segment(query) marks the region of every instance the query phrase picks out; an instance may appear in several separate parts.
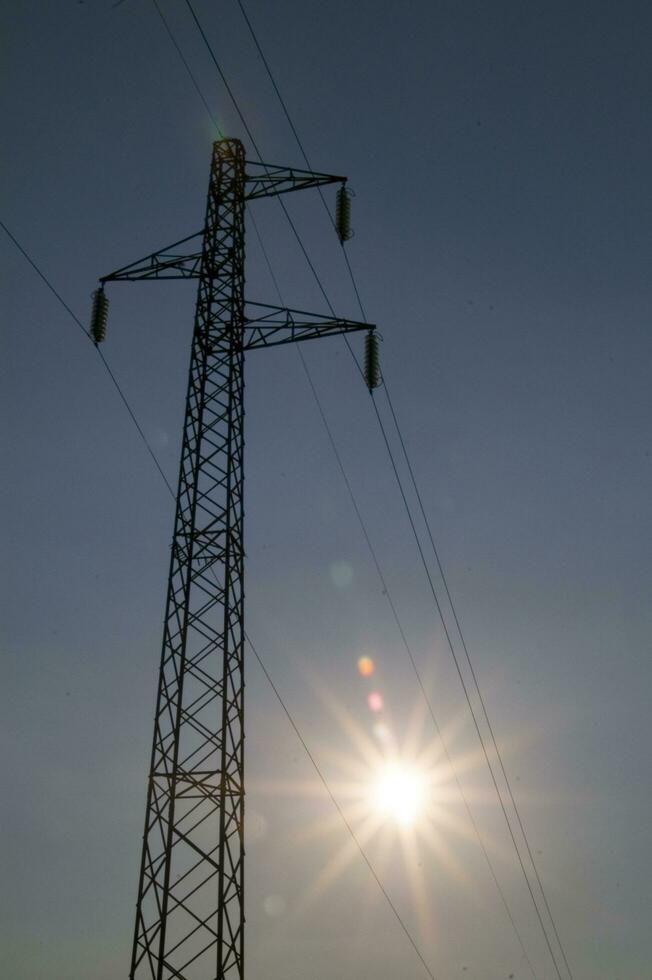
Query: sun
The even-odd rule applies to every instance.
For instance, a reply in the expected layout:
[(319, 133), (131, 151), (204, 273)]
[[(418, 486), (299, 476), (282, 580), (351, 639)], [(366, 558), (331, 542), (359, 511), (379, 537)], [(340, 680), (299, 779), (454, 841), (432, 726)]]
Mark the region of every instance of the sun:
[(416, 767), (400, 762), (392, 762), (384, 765), (378, 774), (372, 786), (372, 804), (374, 809), (384, 817), (392, 820), (401, 827), (412, 827), (424, 813), (427, 800), (426, 774)]
[[(305, 916), (361, 854), (376, 875), (405, 873), (422, 938), (432, 937), (433, 917), (427, 886), (433, 867), (446, 873), (451, 880), (470, 888), (470, 880), (462, 864), (458, 843), (465, 847), (475, 832), (460, 803), (459, 772), (467, 776), (466, 793), (472, 792), (467, 780), (483, 763), (479, 751), (458, 748), (464, 729), (464, 718), (454, 717), (443, 730), (429, 731), (431, 721), (427, 706), (419, 699), (399, 728), (380, 692), (375, 688), (368, 693), (369, 718), (363, 723), (320, 681), (313, 680), (313, 688), (330, 714), (329, 742), (319, 747), (320, 762), (329, 782), (319, 772), (319, 780), (259, 783), (256, 791), (276, 795), (311, 797), (323, 803), (325, 787), (333, 805), (306, 823), (293, 839), (295, 845), (313, 847), (316, 840), (332, 840), (331, 852), (299, 900), (297, 908)], [(367, 678), (369, 668), (357, 666), (359, 675)], [(377, 696), (379, 703), (369, 701), (369, 694)]]

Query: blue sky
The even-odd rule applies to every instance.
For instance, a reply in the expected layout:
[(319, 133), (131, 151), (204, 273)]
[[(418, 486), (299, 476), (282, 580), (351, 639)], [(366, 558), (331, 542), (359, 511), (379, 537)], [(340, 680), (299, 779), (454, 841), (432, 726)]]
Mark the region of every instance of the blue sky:
[[(315, 169), (350, 175), (355, 236), (347, 247), (367, 313), (383, 335), (383, 368), (491, 717), (575, 980), (642, 980), (652, 974), (649, 933), (651, 475), (650, 386), (650, 11), (644, 3), (326, 3), (249, 0), (247, 9)], [(94, 351), (8, 238), (2, 233), (3, 428), (6, 476), (2, 486), (3, 959), (15, 980), (104, 980), (127, 974), (173, 503)], [(2, 4), (4, 174), (1, 218), (84, 323), (97, 277), (201, 227), (212, 140), (212, 125), (150, 1), (80, 2)], [(358, 657), (373, 655), (386, 724), (401, 745), (412, 732), (421, 753), (438, 744), (295, 350), (252, 353), (247, 364), (246, 495), (247, 627), (309, 746), (343, 802), (365, 782), (360, 738), (375, 739)], [(247, 976), (273, 980), (329, 976), (417, 980), (426, 974), (359, 857), (319, 887), (349, 839), (255, 661), (249, 662), (247, 687)], [(304, 345), (305, 357), (450, 751), (539, 980), (555, 976), (496, 804), (367, 394), (340, 340)], [(436, 978), (531, 977), (445, 765), (440, 813), (422, 827), (407, 858), (396, 831), (386, 825), (365, 846)], [(105, 353), (169, 479), (175, 482), (194, 297), (191, 284), (115, 285)], [(301, 157), (234, 2), (196, 1), (196, 8), (267, 161), (302, 166)], [(287, 200), (337, 312), (357, 318), (358, 309), (339, 248), (317, 197), (307, 194)], [(261, 202), (256, 216), (287, 305), (325, 312), (323, 299), (274, 202)], [(247, 140), (182, 2), (159, 1), (225, 133)], [(248, 227), (247, 290), (251, 299), (275, 302), (275, 293), (252, 228)], [(384, 392), (374, 396), (387, 421)]]

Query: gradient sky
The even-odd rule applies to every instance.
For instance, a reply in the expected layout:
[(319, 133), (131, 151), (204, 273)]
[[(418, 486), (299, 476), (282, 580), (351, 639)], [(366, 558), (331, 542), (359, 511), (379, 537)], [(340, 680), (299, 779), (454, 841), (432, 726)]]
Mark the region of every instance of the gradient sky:
[[(368, 316), (383, 333), (382, 364), (478, 675), (575, 980), (643, 980), (652, 976), (651, 811), (651, 335), (652, 139), (650, 134), (652, 13), (646, 2), (306, 2), (247, 0), (248, 10), (314, 168), (351, 177), (355, 237), (347, 247)], [(128, 970), (173, 504), (94, 350), (2, 231), (2, 427), (6, 448), (2, 500), (2, 963), (11, 980), (112, 980)], [(0, 4), (3, 58), (0, 98), (4, 151), (2, 219), (84, 323), (97, 277), (201, 227), (213, 128), (150, 0), (25, 2)], [(248, 630), (312, 751), (344, 804), (365, 778), (361, 741), (375, 739), (357, 658), (371, 654), (385, 722), (397, 741), (435, 752), (438, 744), (295, 350), (252, 353), (247, 363), (246, 512)], [(247, 688), (247, 980), (423, 980), (425, 973), (360, 857), (334, 873), (351, 842), (257, 664), (250, 657)], [(555, 977), (486, 773), (366, 391), (340, 339), (302, 348), (418, 665), (538, 980)], [(390, 825), (367, 842), (368, 855), (438, 980), (528, 978), (528, 969), (444, 763), (441, 813), (405, 850)], [(192, 283), (113, 285), (106, 354), (169, 479), (175, 483), (194, 301)], [(301, 158), (234, 0), (196, 0), (196, 8), (267, 161), (302, 167)], [(287, 199), (337, 311), (356, 318), (359, 313), (337, 242), (315, 193)], [(324, 301), (273, 201), (255, 214), (287, 305), (325, 312)], [(182, 0), (159, 1), (225, 133), (245, 137)], [(256, 239), (248, 227), (248, 297), (277, 301)]]

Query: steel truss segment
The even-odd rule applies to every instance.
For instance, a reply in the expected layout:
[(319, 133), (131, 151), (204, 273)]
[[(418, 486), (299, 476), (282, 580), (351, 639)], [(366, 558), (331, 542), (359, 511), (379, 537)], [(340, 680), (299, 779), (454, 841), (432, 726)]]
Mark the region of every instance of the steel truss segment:
[(244, 548), (243, 537), (244, 371), (245, 351), (373, 328), (370, 324), (263, 304), (244, 304), (245, 201), (344, 180), (340, 177), (245, 162), (242, 144), (236, 139), (214, 143), (204, 229), (111, 273), (100, 282), (190, 278), (199, 279), (191, 354), (149, 778), (130, 980), (243, 980), (244, 926)]
[(252, 350), (351, 332), (375, 330), (375, 326), (365, 322), (355, 321), (337, 317), (328, 317), (304, 311), (258, 303), (247, 303), (247, 318), (245, 324), (244, 350)]
[[(243, 703), (244, 685), (243, 662), (243, 507), (244, 151), (235, 139), (214, 144), (205, 229), (198, 268), (199, 283), (191, 357), (151, 762), (130, 978), (134, 980), (243, 980), (243, 888), (244, 756)], [(128, 268), (123, 278), (162, 278), (162, 264), (176, 261), (171, 253), (183, 241)]]
[(201, 239), (204, 234), (202, 230), (148, 255), (113, 272), (106, 276), (100, 278), (101, 284), (113, 281), (132, 281), (183, 278), (200, 278), (202, 253), (201, 241), (198, 248), (191, 252), (180, 253), (175, 251), (178, 247), (196, 239)]
[(346, 177), (325, 174), (294, 168), (290, 168), (267, 164), (247, 161), (246, 186), (245, 196), (247, 200), (252, 200), (265, 197), (277, 196), (281, 194), (336, 183), (345, 183)]

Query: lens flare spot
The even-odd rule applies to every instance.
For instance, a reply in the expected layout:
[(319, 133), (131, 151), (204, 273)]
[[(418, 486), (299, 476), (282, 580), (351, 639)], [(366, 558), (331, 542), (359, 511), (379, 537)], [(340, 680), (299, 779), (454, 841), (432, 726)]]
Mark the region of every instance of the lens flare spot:
[(156, 448), (163, 449), (167, 448), (169, 441), (169, 437), (167, 431), (160, 427), (155, 427), (152, 431), (150, 439)]
[(374, 663), (371, 657), (367, 656), (363, 656), (359, 658), (357, 665), (359, 673), (363, 677), (368, 677), (373, 674), (375, 667)]
[(405, 827), (412, 826), (419, 816), (424, 806), (425, 792), (425, 780), (422, 774), (410, 767), (398, 763), (387, 765), (380, 774), (374, 788), (374, 799), (377, 809), (388, 818)]
[(262, 814), (249, 808), (247, 815), (246, 830), (247, 836), (250, 842), (263, 840), (267, 835), (267, 821)]
[(391, 734), (388, 726), (381, 722), (379, 722), (373, 726), (373, 733), (381, 744), (387, 744), (391, 738)]
[(383, 708), (384, 703), (381, 693), (374, 691), (369, 693), (367, 699), (367, 703), (370, 710), (374, 712), (380, 712)]
[(275, 918), (283, 915), (286, 910), (286, 903), (284, 898), (281, 895), (273, 894), (268, 896), (264, 899), (263, 906), (265, 913), (270, 917)]
[(339, 561), (331, 564), (329, 568), (331, 580), (334, 586), (339, 589), (343, 589), (347, 588), (352, 584), (353, 578), (353, 570), (350, 564), (345, 561)]

